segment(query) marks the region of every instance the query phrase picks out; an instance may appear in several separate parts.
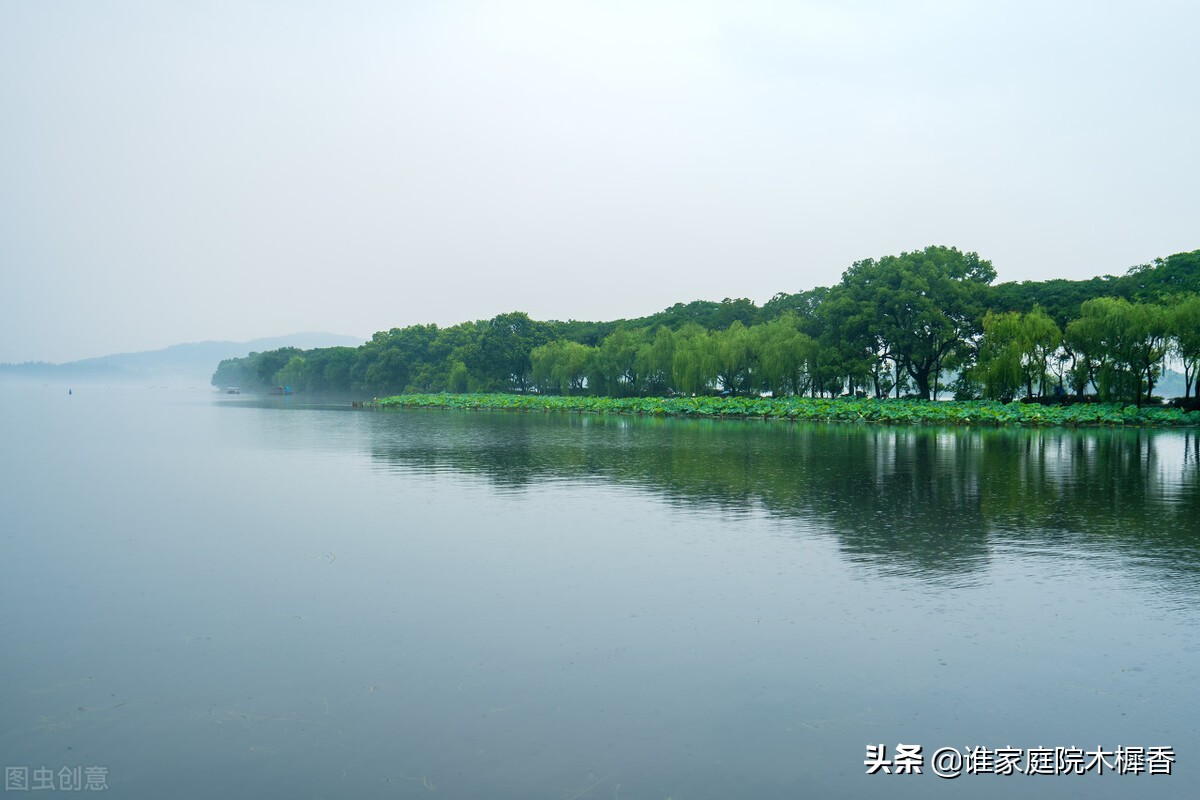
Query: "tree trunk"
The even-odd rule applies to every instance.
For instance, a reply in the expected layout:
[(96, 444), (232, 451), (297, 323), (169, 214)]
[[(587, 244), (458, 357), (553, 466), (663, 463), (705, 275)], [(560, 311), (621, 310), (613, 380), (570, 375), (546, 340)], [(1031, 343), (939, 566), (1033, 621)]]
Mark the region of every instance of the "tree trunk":
[(925, 400), (930, 400), (930, 371), (926, 371), (920, 372), (912, 370), (910, 366), (910, 373), (917, 385), (917, 392), (919, 396)]

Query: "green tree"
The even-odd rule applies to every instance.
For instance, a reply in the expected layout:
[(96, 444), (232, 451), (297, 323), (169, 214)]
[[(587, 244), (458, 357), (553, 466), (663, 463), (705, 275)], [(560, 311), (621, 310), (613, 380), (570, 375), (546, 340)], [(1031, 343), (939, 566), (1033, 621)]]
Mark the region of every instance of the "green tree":
[(301, 355), (295, 355), (274, 375), (274, 380), (277, 385), (284, 385), (299, 391), (309, 390), (310, 367), (305, 357)]
[(1151, 396), (1168, 346), (1168, 311), (1161, 306), (1145, 303), (1132, 303), (1122, 298), (1098, 298), (1082, 304), (1080, 318), (1068, 324), (1067, 339), (1073, 348), (1082, 354), (1089, 374), (1101, 399), (1141, 404)]
[(1189, 395), (1194, 382), (1196, 387), (1196, 396), (1200, 400), (1200, 379), (1196, 376), (1200, 365), (1200, 295), (1194, 294), (1180, 298), (1170, 307), (1168, 319), (1175, 354), (1182, 362), (1185, 379), (1185, 398)]
[(410, 388), (421, 390), (427, 389), (422, 378), (430, 361), (429, 348), (439, 334), (438, 326), (430, 324), (395, 328), (385, 332), (377, 332), (361, 350), (360, 357), (351, 371), (352, 375), (360, 376), (361, 387), (374, 393), (402, 392)]
[(566, 394), (564, 387), (559, 384), (555, 376), (561, 349), (561, 342), (552, 341), (535, 348), (531, 353), (531, 368), (532, 382), (537, 391), (548, 394)]
[(451, 364), (448, 374), (447, 383), (447, 390), (454, 393), (464, 393), (468, 391), (470, 387), (469, 373), (465, 364), (461, 361), (456, 361)]
[(754, 348), (757, 353), (758, 376), (758, 387), (778, 396), (803, 393), (806, 389), (805, 367), (815, 345), (812, 339), (799, 330), (799, 320), (794, 312), (787, 311), (768, 323), (751, 328), (755, 341)]
[(1120, 295), (1135, 302), (1161, 303), (1177, 296), (1192, 293), (1200, 293), (1200, 250), (1175, 254), (1164, 259), (1156, 259), (1153, 263), (1132, 267), (1119, 281)]
[(348, 347), (332, 347), (308, 351), (305, 356), (310, 369), (307, 387), (309, 391), (326, 392), (345, 392), (351, 389), (351, 371), (356, 355), (356, 348)]
[(981, 328), (984, 292), (996, 275), (991, 263), (972, 253), (963, 253), (954, 248), (933, 246), (921, 251), (856, 262), (843, 276), (842, 284), (866, 316), (872, 319), (873, 331), (880, 343), (879, 351), (887, 353), (913, 380), (921, 397), (930, 399), (932, 389), (947, 357)]
[(706, 393), (716, 379), (716, 368), (714, 352), (710, 340), (710, 334), (698, 324), (690, 323), (680, 328), (676, 334), (672, 369), (673, 383), (676, 391), (689, 395), (701, 395)]
[(539, 391), (563, 395), (575, 394), (583, 391), (595, 349), (573, 341), (560, 340), (549, 342), (533, 350), (531, 356), (533, 381)]
[(664, 394), (671, 388), (675, 347), (675, 335), (667, 326), (660, 326), (654, 333), (653, 338), (644, 340), (638, 350), (635, 367), (641, 377), (642, 389), (645, 394)]
[(250, 357), (255, 366), (257, 381), (260, 386), (267, 386), (274, 385), (276, 375), (293, 357), (301, 355), (303, 351), (293, 347), (287, 347), (259, 353), (252, 353)]
[(499, 315), (482, 325), (478, 340), (470, 349), (464, 360), (469, 369), (479, 376), (487, 387), (493, 389), (525, 391), (529, 386), (532, 365), (531, 354), (534, 349), (550, 340), (552, 331), (548, 324), (534, 321), (524, 312), (512, 312)]
[(879, 335), (873, 308), (857, 300), (845, 286), (839, 284), (829, 291), (816, 311), (816, 318), (819, 325), (818, 341), (823, 362), (818, 372), (820, 382), (833, 393), (840, 390), (844, 383), (847, 392), (851, 393), (870, 384), (878, 397), (884, 393), (883, 388), (886, 359), (891, 358), (887, 342)]
[(710, 339), (717, 379), (725, 390), (734, 393), (745, 389), (750, 385), (755, 357), (753, 346), (754, 340), (746, 326), (740, 321), (734, 321), (726, 331), (712, 332)]
[(261, 388), (266, 385), (259, 380), (255, 364), (252, 357), (259, 355), (255, 353), (243, 358), (224, 359), (219, 364), (211, 379), (211, 385), (221, 387), (243, 387), (249, 389)]
[(984, 332), (975, 369), (976, 376), (983, 382), (983, 396), (990, 398), (1012, 398), (1022, 383), (1022, 352), (1020, 312), (1009, 312), (998, 314), (990, 311), (985, 314), (982, 324)]
[[(433, 332), (433, 336), (426, 340), (420, 362), (414, 366), (409, 381), (409, 387), (418, 391), (439, 391), (451, 389), (451, 374), (456, 364), (463, 363), (468, 353), (477, 342), (479, 335), (478, 323), (468, 322), (445, 328), (436, 328)], [(461, 384), (461, 377), (456, 375), (455, 379)]]
[(1022, 339), (1024, 345), (1023, 362), (1023, 376), (1026, 386), (1027, 396), (1033, 396), (1035, 382), (1040, 395), (1045, 396), (1049, 379), (1048, 365), (1049, 361), (1059, 348), (1063, 338), (1061, 329), (1047, 313), (1039, 306), (1035, 306), (1033, 310), (1021, 317)]
[(1052, 319), (1039, 306), (1028, 313), (1009, 312), (1000, 314), (988, 311), (983, 318), (983, 335), (975, 368), (976, 374), (983, 382), (985, 396), (993, 398), (1014, 396), (1018, 388), (1025, 388), (1026, 397), (1033, 397), (1035, 383), (1041, 396), (1045, 394), (1048, 380), (1048, 361), (1062, 343), (1062, 333)]
[(597, 393), (609, 396), (626, 396), (639, 394), (641, 386), (641, 376), (638, 372), (638, 354), (643, 342), (639, 332), (624, 328), (619, 328), (610, 334), (602, 341), (590, 363), (588, 375), (588, 384)]

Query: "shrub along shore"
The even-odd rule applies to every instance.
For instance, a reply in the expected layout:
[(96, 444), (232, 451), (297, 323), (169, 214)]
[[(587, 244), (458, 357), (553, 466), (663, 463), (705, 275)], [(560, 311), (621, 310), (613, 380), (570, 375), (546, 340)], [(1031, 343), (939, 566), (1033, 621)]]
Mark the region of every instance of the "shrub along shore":
[(993, 401), (932, 401), (864, 398), (758, 397), (688, 397), (666, 398), (642, 397), (624, 398), (493, 393), (473, 394), (438, 393), (434, 394), (403, 394), (355, 404), (368, 409), (418, 408), (484, 411), (552, 412), (684, 417), (711, 419), (724, 418), (898, 424), (1064, 426), (1128, 426), (1161, 427), (1200, 426), (1200, 411), (1189, 412), (1173, 408), (1097, 403), (1052, 406), (1018, 402), (1004, 403)]

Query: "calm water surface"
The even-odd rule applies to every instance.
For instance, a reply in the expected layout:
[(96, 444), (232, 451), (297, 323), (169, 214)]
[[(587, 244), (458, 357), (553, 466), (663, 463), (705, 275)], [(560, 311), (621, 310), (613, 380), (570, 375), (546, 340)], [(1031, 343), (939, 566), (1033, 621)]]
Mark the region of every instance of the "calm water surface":
[[(1197, 432), (952, 430), (445, 412), (368, 412), (191, 391), (4, 387), (0, 400), (4, 478), (0, 485), (0, 619), (3, 623), (0, 758), (6, 767), (105, 766), (110, 797), (602, 798), (997, 797), (1196, 797), (1200, 792), (1200, 441)], [(1177, 757), (1173, 776), (961, 776), (864, 774), (866, 745), (942, 747), (1172, 746)]]

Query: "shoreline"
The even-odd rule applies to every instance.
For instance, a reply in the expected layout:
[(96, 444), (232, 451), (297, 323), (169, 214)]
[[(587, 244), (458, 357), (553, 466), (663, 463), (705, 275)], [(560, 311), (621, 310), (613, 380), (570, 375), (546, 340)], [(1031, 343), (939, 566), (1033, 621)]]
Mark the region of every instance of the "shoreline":
[(862, 398), (821, 398), (697, 397), (685, 398), (524, 395), (495, 393), (439, 394), (403, 394), (351, 404), (357, 408), (384, 410), (392, 408), (418, 408), (447, 410), (582, 413), (708, 419), (749, 419), (915, 425), (1062, 427), (1127, 427), (1160, 428), (1200, 427), (1200, 412), (1189, 412), (1174, 408), (1094, 403), (1079, 403), (1067, 406), (1048, 406), (1017, 401), (1006, 404), (995, 401), (933, 401)]

